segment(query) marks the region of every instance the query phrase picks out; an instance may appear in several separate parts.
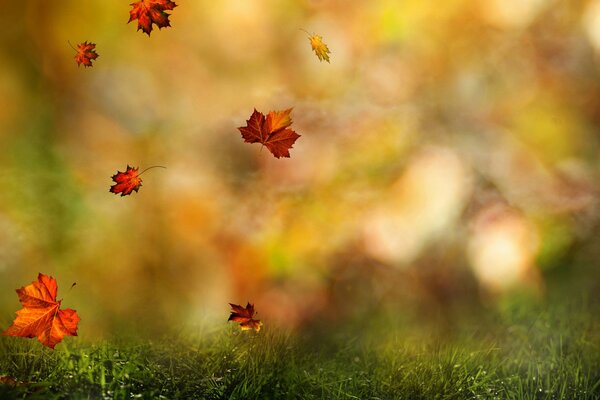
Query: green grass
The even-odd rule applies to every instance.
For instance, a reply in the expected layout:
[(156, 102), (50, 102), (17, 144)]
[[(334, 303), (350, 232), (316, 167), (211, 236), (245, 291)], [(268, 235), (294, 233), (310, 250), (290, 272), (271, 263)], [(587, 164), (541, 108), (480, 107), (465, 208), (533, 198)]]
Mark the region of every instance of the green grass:
[(63, 399), (161, 399), (369, 399), (600, 399), (600, 356), (597, 318), (590, 310), (560, 311), (547, 309), (536, 312), (513, 312), (495, 315), (484, 322), (465, 322), (443, 334), (432, 334), (432, 329), (407, 326), (388, 320), (334, 329), (292, 333), (266, 327), (260, 334), (236, 331), (233, 326), (221, 326), (211, 333), (187, 332), (169, 336), (157, 341), (126, 339), (90, 344), (69, 337), (53, 351), (32, 340), (5, 337), (0, 339), (0, 373), (25, 382), (17, 386), (0, 385), (0, 398)]

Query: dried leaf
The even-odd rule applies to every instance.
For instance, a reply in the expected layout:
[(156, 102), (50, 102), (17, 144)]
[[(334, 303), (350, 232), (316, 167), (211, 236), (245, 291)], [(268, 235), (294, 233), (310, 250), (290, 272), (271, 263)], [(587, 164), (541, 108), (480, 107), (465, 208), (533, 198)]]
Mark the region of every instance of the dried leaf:
[(25, 381), (21, 381), (14, 377), (5, 375), (0, 375), (0, 385), (3, 385), (11, 387), (26, 386), (31, 384), (33, 382)]
[(79, 67), (82, 63), (85, 67), (92, 67), (92, 61), (100, 56), (95, 52), (95, 43), (88, 43), (86, 40), (85, 42), (78, 44), (76, 49), (77, 53), (74, 57)]
[(37, 280), (26, 286), (16, 290), (20, 301), (24, 308), (16, 312), (17, 317), (3, 335), (33, 338), (37, 337), (42, 344), (53, 349), (66, 335), (77, 336), (77, 326), (80, 318), (74, 309), (60, 309), (61, 300), (57, 301), (57, 284), (55, 278), (40, 273)]
[(245, 142), (250, 143), (260, 143), (268, 148), (276, 158), (285, 157), (290, 157), (289, 150), (301, 135), (288, 128), (292, 123), (290, 115), (292, 108), (280, 111), (270, 111), (266, 117), (255, 109), (245, 127), (238, 127)]
[(169, 14), (164, 11), (173, 10), (176, 6), (175, 2), (168, 0), (141, 0), (131, 4), (130, 17), (128, 23), (135, 20), (138, 20), (138, 30), (141, 30), (149, 36), (153, 28), (151, 24), (155, 24), (160, 29), (164, 27), (170, 27)]
[(0, 375), (0, 384), (11, 386), (16, 386), (20, 383), (19, 382), (16, 378), (9, 376), (4, 375)]
[(240, 328), (243, 330), (249, 330), (253, 329), (257, 332), (259, 332), (262, 326), (262, 322), (260, 320), (256, 320), (252, 318), (255, 314), (254, 305), (248, 302), (245, 308), (239, 305), (229, 303), (232, 309), (231, 313), (227, 321), (232, 321), (240, 323)]

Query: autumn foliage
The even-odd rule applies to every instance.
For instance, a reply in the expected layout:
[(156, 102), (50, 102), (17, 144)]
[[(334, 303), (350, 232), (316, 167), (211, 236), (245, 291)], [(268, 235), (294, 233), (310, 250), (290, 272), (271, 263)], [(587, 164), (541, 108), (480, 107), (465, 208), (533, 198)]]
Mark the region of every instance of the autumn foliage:
[(151, 24), (155, 24), (160, 29), (164, 27), (170, 27), (169, 14), (164, 11), (173, 10), (177, 4), (169, 0), (141, 0), (131, 4), (130, 17), (128, 23), (135, 20), (138, 20), (138, 30), (141, 30), (149, 36), (153, 28)]
[(269, 149), (269, 150), (276, 158), (285, 157), (290, 157), (289, 150), (301, 135), (288, 128), (292, 123), (290, 115), (292, 108), (281, 111), (270, 111), (266, 117), (255, 109), (245, 127), (238, 127), (245, 142), (250, 143), (260, 143)]
[(245, 308), (240, 305), (229, 303), (232, 309), (231, 313), (227, 321), (232, 321), (240, 323), (240, 328), (243, 330), (249, 330), (253, 329), (257, 332), (259, 332), (262, 326), (262, 322), (260, 320), (256, 320), (252, 318), (255, 314), (254, 305), (248, 302)]
[(116, 171), (118, 172), (112, 176), (112, 180), (117, 183), (110, 187), (109, 191), (115, 194), (120, 194), (121, 196), (130, 195), (134, 191), (138, 192), (139, 189), (142, 185), (142, 180), (139, 176), (138, 169), (137, 167), (130, 167), (128, 164), (125, 172)]
[(330, 61), (329, 57), (330, 51), (327, 45), (323, 41), (321, 36), (315, 34), (311, 35), (309, 33), (309, 41), (313, 50), (320, 61), (324, 60), (328, 62)]
[[(57, 284), (54, 278), (40, 273), (37, 280), (29, 285), (16, 290), (24, 309), (17, 311), (17, 317), (9, 328), (2, 334), (6, 336), (37, 337), (40, 342), (53, 349), (66, 335), (77, 336), (77, 327), (80, 319), (75, 310), (69, 309), (60, 310), (61, 300), (57, 301)], [(250, 143), (259, 143), (264, 146), (277, 158), (290, 157), (290, 150), (300, 135), (290, 128), (292, 121), (291, 116), (292, 108), (279, 111), (270, 111), (266, 116), (255, 109), (245, 125), (238, 128), (245, 142)], [(150, 36), (154, 25), (159, 28), (170, 27), (169, 12), (177, 6), (172, 0), (139, 0), (131, 4), (129, 23), (137, 20), (138, 29)], [(115, 184), (108, 190), (112, 193), (127, 196), (139, 191), (142, 184), (141, 174), (147, 170), (139, 172), (137, 167), (127, 166), (124, 172), (119, 171), (111, 177)], [(254, 306), (248, 302), (246, 307), (230, 303), (232, 310), (228, 320), (239, 323), (242, 330), (251, 330), (260, 331), (262, 325), (261, 321), (253, 318), (255, 313)], [(95, 50), (96, 44), (86, 41), (77, 45), (75, 59), (78, 66), (91, 67), (93, 61), (99, 57)], [(319, 60), (329, 61), (329, 49), (323, 42), (321, 36), (309, 34), (310, 43)]]
[(86, 40), (85, 42), (78, 44), (76, 50), (77, 52), (74, 58), (78, 65), (78, 66), (82, 64), (86, 67), (92, 67), (92, 61), (100, 56), (95, 52), (95, 43), (88, 43)]
[(52, 349), (66, 336), (77, 336), (77, 326), (80, 319), (75, 310), (71, 309), (60, 310), (61, 300), (56, 301), (57, 291), (57, 281), (52, 277), (40, 273), (37, 280), (26, 286), (16, 290), (23, 308), (16, 312), (17, 316), (13, 323), (2, 335), (9, 336), (15, 336), (32, 338), (37, 337), (42, 344)]

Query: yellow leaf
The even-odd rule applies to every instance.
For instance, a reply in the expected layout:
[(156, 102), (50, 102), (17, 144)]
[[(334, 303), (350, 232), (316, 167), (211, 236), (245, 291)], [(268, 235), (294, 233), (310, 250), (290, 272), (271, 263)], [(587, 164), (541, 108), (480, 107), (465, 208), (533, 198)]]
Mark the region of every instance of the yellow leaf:
[(322, 40), (321, 36), (315, 34), (311, 35), (309, 34), (309, 40), (313, 50), (319, 59), (321, 61), (325, 60), (325, 61), (329, 62), (329, 55), (330, 51), (327, 46)]

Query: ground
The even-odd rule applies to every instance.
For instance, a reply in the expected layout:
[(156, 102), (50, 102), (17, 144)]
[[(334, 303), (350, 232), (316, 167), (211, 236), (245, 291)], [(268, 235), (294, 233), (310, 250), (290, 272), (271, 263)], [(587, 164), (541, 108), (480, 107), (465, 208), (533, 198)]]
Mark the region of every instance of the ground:
[(67, 338), (52, 351), (33, 340), (3, 337), (0, 341), (0, 375), (5, 377), (5, 384), (0, 385), (0, 398), (63, 399), (177, 399), (543, 399), (600, 399), (600, 356), (597, 315), (597, 309), (584, 303), (511, 307), (501, 312), (492, 310), (486, 318), (465, 318), (463, 322), (444, 327), (394, 321), (393, 316), (345, 325), (313, 327), (304, 331), (265, 326), (261, 332), (240, 332), (232, 323), (206, 328), (182, 329), (156, 340), (129, 337), (90, 343), (78, 338)]

